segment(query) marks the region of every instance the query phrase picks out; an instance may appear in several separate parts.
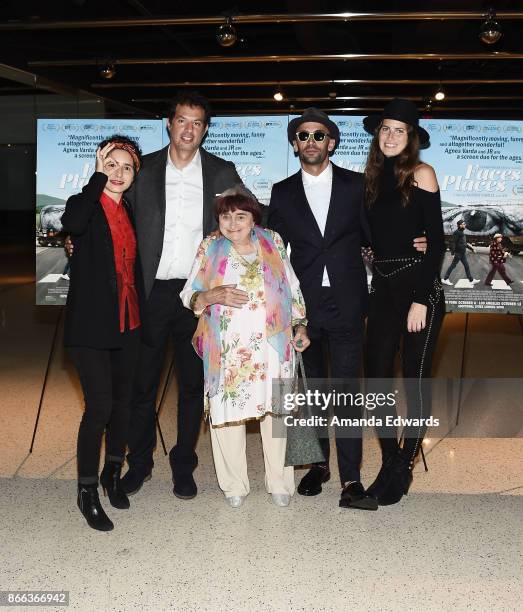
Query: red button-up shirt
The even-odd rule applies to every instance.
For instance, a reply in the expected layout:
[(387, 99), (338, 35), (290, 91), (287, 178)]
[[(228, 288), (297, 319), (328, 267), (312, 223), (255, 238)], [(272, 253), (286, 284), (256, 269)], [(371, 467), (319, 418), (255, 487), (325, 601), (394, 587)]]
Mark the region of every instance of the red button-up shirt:
[(140, 326), (138, 299), (135, 284), (134, 270), (136, 255), (136, 240), (134, 230), (122, 202), (118, 203), (106, 194), (102, 193), (100, 201), (109, 225), (113, 244), (118, 293), (119, 309), (120, 332), (124, 332), (126, 327), (126, 308), (128, 317), (128, 328), (132, 330)]

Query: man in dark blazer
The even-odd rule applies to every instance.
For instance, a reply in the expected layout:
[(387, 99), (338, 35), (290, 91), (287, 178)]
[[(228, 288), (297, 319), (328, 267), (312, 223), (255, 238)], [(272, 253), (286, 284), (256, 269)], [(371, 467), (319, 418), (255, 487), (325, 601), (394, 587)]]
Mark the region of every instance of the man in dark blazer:
[[(308, 329), (311, 345), (303, 354), (306, 373), (309, 378), (327, 378), (327, 369), (323, 346), (327, 345), (331, 378), (355, 379), (360, 376), (363, 325), (368, 301), (367, 277), (360, 249), (369, 245), (368, 229), (363, 209), (363, 175), (335, 166), (328, 158), (340, 141), (339, 129), (324, 112), (309, 107), (301, 117), (293, 119), (288, 125), (288, 139), (300, 161), (302, 170), (273, 186), (268, 216), (268, 226), (277, 231), (291, 248), (291, 263), (299, 279), (307, 310)], [(340, 506), (372, 510), (378, 509), (376, 502), (366, 494), (360, 480), (360, 468), (362, 453), (362, 437), (345, 437), (336, 435), (338, 463), (342, 487)], [(320, 438), (325, 459), (323, 463), (314, 464), (299, 485), (298, 492), (303, 495), (318, 495), (322, 489), (322, 484), (330, 479), (329, 460), (329, 438)], [(356, 418), (361, 414), (344, 414)]]
[(178, 498), (189, 499), (196, 495), (197, 489), (192, 473), (198, 463), (195, 450), (203, 409), (203, 366), (190, 343), (198, 322), (192, 312), (184, 307), (179, 296), (188, 276), (200, 241), (217, 227), (212, 209), (215, 196), (241, 182), (234, 165), (207, 152), (200, 145), (208, 130), (210, 111), (207, 100), (196, 92), (184, 92), (172, 101), (168, 123), (170, 144), (163, 149), (145, 156), (142, 169), (127, 197), (133, 209), (144, 278), (146, 305), (142, 317), (144, 324), (144, 338), (141, 345), (131, 416), (128, 461), (130, 468), (122, 480), (124, 490), (130, 494), (136, 492), (150, 476), (153, 465), (153, 453), (156, 443), (155, 404), (169, 336), (173, 339), (178, 388), (178, 417), (177, 440), (169, 455), (173, 475), (174, 493)]

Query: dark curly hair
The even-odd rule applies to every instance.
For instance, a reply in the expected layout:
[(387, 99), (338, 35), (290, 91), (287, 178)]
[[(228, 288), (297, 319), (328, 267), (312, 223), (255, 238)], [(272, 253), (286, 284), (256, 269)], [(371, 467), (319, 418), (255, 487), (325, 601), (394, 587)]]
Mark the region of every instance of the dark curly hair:
[(169, 104), (168, 117), (170, 123), (176, 114), (176, 109), (178, 105), (184, 105), (192, 107), (199, 107), (203, 109), (205, 117), (204, 118), (205, 125), (208, 126), (211, 118), (211, 108), (207, 98), (195, 90), (180, 90), (171, 100)]
[(114, 134), (114, 135), (102, 141), (98, 146), (100, 149), (111, 143), (116, 144), (119, 149), (125, 150), (132, 156), (135, 173), (139, 170), (142, 164), (142, 152), (138, 143), (134, 140), (126, 136), (118, 134)]

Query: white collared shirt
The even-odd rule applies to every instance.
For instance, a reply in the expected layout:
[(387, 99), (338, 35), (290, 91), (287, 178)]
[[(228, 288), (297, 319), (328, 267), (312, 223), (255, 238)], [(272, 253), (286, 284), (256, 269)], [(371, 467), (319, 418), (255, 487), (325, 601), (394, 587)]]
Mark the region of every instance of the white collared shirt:
[[(301, 175), (307, 200), (315, 218), (318, 226), (322, 235), (324, 235), (328, 212), (330, 203), (332, 187), (332, 166), (330, 162), (327, 167), (317, 176), (312, 175), (306, 172), (302, 169)], [(322, 286), (330, 286), (330, 283), (326, 267), (323, 272)]]
[(181, 169), (176, 168), (168, 153), (167, 158), (165, 181), (166, 204), (164, 237), (162, 253), (156, 276), (157, 279), (166, 280), (177, 278), (183, 279), (189, 276), (198, 247), (203, 238), (203, 183), (201, 157), (199, 149), (189, 164)]

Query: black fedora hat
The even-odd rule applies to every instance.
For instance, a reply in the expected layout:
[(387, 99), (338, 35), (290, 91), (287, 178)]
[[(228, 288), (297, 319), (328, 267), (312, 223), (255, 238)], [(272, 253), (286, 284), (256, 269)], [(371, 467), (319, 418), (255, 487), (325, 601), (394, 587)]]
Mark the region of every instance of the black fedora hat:
[(430, 137), (429, 133), (423, 128), (419, 126), (419, 116), (417, 108), (414, 103), (408, 100), (397, 98), (393, 98), (385, 107), (381, 115), (371, 115), (364, 118), (363, 123), (364, 129), (369, 133), (374, 135), (376, 129), (384, 119), (391, 119), (403, 122), (411, 126), (417, 130), (420, 142), (420, 147), (425, 148), (429, 145)]
[(305, 109), (302, 115), (291, 120), (288, 125), (288, 139), (291, 146), (296, 138), (296, 133), (300, 125), (307, 122), (313, 122), (323, 124), (327, 129), (330, 137), (335, 140), (335, 145), (333, 151), (336, 149), (340, 141), (340, 134), (338, 126), (330, 119), (326, 113), (314, 107), (310, 107)]

